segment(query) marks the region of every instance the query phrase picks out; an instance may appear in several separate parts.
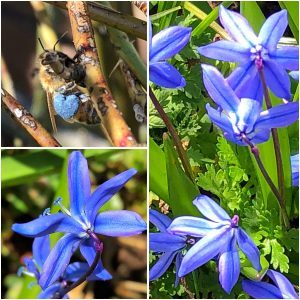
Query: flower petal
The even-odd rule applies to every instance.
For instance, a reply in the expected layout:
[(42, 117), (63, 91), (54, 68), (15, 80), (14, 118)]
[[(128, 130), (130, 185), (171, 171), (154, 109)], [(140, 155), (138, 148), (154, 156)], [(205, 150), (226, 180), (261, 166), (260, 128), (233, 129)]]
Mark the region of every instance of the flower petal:
[(297, 102), (288, 102), (290, 103), (275, 106), (268, 110), (261, 112), (260, 116), (257, 122), (256, 123), (256, 128), (267, 128), (265, 129), (276, 128), (285, 127), (291, 124), (296, 121), (299, 117), (299, 103)]
[(299, 81), (299, 71), (293, 71), (288, 74), (294, 79), (294, 80)]
[(292, 185), (295, 186), (299, 186), (299, 154), (297, 154), (290, 157), (291, 162), (292, 176)]
[[(54, 296), (56, 295), (55, 294), (61, 291), (63, 288), (61, 284), (62, 283), (53, 283), (55, 284), (51, 285), (44, 290), (38, 295), (38, 299), (47, 299), (58, 298)], [(65, 295), (64, 300), (66, 296), (67, 295)]]
[(252, 297), (256, 299), (283, 299), (283, 295), (281, 294), (280, 290), (271, 284), (264, 282), (257, 282), (249, 280), (242, 280), (242, 286), (244, 291)]
[(279, 48), (275, 50), (272, 54), (269, 54), (270, 58), (275, 60), (278, 63), (285, 69), (290, 70), (295, 70), (295, 71), (299, 70), (299, 47), (295, 47), (289, 46), (291, 47), (286, 46), (286, 47)]
[(294, 299), (298, 299), (299, 297), (295, 291), (295, 290), (292, 284), (291, 283), (285, 276), (278, 272), (269, 269), (267, 272), (267, 274), (277, 286), (280, 290), (281, 292), (284, 296), (284, 298)]
[(42, 267), (48, 256), (50, 252), (50, 239), (49, 235), (45, 235), (45, 236), (35, 238), (33, 242), (33, 247), (32, 245), (33, 253), (33, 257), (40, 269), (42, 269)]
[(85, 211), (86, 211), (87, 219), (93, 224), (99, 209), (114, 195), (127, 183), (127, 181), (131, 179), (137, 172), (135, 169), (130, 169), (115, 176), (102, 184), (95, 190), (87, 201)]
[[(86, 239), (80, 246), (80, 251), (90, 266), (92, 265), (96, 255), (96, 253), (93, 240), (91, 239)], [(92, 275), (98, 277), (98, 280), (108, 280), (112, 279), (112, 277), (110, 273), (103, 267), (101, 259), (100, 259)]]
[(209, 234), (204, 237), (197, 242), (186, 254), (183, 258), (178, 274), (179, 277), (182, 277), (199, 267), (206, 263), (218, 254), (225, 245), (229, 242), (232, 236), (232, 229), (228, 226), (224, 226), (220, 229), (214, 230)]
[(168, 230), (174, 234), (181, 235), (179, 234), (185, 235), (189, 235), (195, 237), (202, 237), (210, 233), (211, 230), (214, 229), (220, 228), (224, 224), (209, 221), (201, 218), (193, 217), (185, 216), (187, 217), (179, 217), (175, 219), (174, 220), (171, 224)]
[(149, 280), (151, 281), (156, 279), (162, 276), (167, 270), (171, 264), (177, 252), (176, 251), (174, 252), (169, 252), (162, 254), (154, 266), (150, 269), (149, 274)]
[(266, 20), (261, 28), (258, 38), (258, 43), (262, 45), (271, 52), (276, 49), (278, 43), (280, 39), (283, 35), (286, 28), (288, 24), (287, 16), (287, 12), (285, 9), (273, 14), (269, 17)]
[(227, 9), (222, 5), (220, 5), (219, 8), (219, 17), (222, 24), (225, 29), (230, 35), (234, 40), (238, 42), (245, 47), (252, 47), (257, 44), (257, 37), (253, 30), (246, 19), (240, 14), (231, 11)]
[[(80, 262), (70, 263), (66, 270), (64, 276), (64, 280), (74, 282), (80, 279), (80, 277), (87, 273), (90, 267), (89, 266), (87, 263)], [(87, 278), (88, 281), (99, 280), (99, 278), (93, 274)]]
[(251, 239), (247, 234), (242, 228), (238, 228), (236, 232), (237, 234), (236, 233), (237, 240), (239, 247), (242, 251), (247, 257), (257, 271), (260, 272), (262, 269), (260, 262), (260, 254), (258, 249)]
[(291, 99), (290, 88), (290, 79), (287, 73), (280, 64), (273, 60), (264, 60), (264, 69), (266, 81), (268, 86), (277, 97), (283, 98), (289, 100)]
[(239, 277), (240, 271), (240, 260), (238, 252), (236, 246), (236, 242), (234, 236), (231, 241), (227, 246), (225, 250), (220, 256), (218, 264), (219, 274), (219, 280), (224, 290), (229, 294), (234, 286), (237, 282)]
[[(216, 222), (220, 222), (224, 225), (225, 224), (230, 224), (231, 219), (230, 218), (226, 211), (217, 204), (217, 203), (207, 196), (203, 195), (199, 195), (199, 196), (194, 199), (196, 200), (193, 200), (193, 203), (197, 208), (204, 216), (212, 221)], [(228, 221), (226, 222), (224, 224), (224, 221)]]
[(183, 257), (182, 253), (180, 252), (179, 252), (176, 257), (176, 263), (175, 261), (176, 270), (175, 270), (176, 272), (175, 285), (174, 284), (175, 288), (178, 286), (180, 278), (178, 275), (178, 273)]
[(96, 218), (94, 226), (95, 226), (95, 232), (99, 234), (110, 236), (129, 236), (139, 234), (146, 230), (147, 226), (145, 222), (140, 215), (135, 212), (124, 210), (116, 210), (114, 211), (108, 211), (98, 214)]
[(212, 121), (214, 123), (222, 130), (226, 132), (233, 132), (232, 124), (231, 123), (228, 117), (222, 112), (215, 109), (211, 107), (209, 103), (207, 103), (206, 106), (207, 111), (208, 115)]
[(253, 99), (243, 98), (242, 98), (240, 104), (238, 108), (237, 113), (238, 120), (236, 125), (240, 131), (241, 132), (251, 132), (260, 114), (261, 110), (261, 103)]
[(172, 221), (167, 215), (160, 213), (157, 211), (153, 209), (150, 209), (149, 212), (149, 218), (150, 222), (154, 224), (161, 232), (165, 232), (167, 228), (168, 228)]
[(72, 216), (79, 219), (84, 221), (84, 206), (90, 195), (91, 191), (91, 186), (87, 161), (80, 151), (75, 151), (70, 154), (68, 164), (68, 182), (70, 198), (70, 211)]
[(156, 84), (156, 85), (167, 88), (180, 88), (185, 86), (186, 85), (186, 81), (185, 80), (179, 72), (170, 64), (166, 62), (156, 62), (154, 63), (150, 63), (149, 70), (149, 80)]
[(239, 100), (232, 89), (229, 85), (225, 80), (222, 75), (215, 67), (203, 64), (202, 63), (203, 77), (203, 81), (206, 88), (210, 96), (216, 104), (226, 111), (230, 116), (236, 112), (240, 101)]
[(199, 47), (198, 50), (199, 53), (207, 57), (219, 60), (227, 61), (232, 62), (246, 62), (250, 60), (251, 53), (250, 52), (249, 48), (239, 44), (235, 42), (222, 40), (210, 44), (205, 46)]
[(171, 252), (179, 250), (185, 247), (186, 245), (186, 239), (180, 236), (167, 233), (149, 233), (149, 246), (150, 250), (157, 252)]
[(152, 48), (150, 54), (150, 62), (157, 62), (163, 60), (169, 59), (182, 50), (189, 41), (192, 29), (191, 27), (173, 26), (166, 28), (156, 34), (152, 39)]
[(257, 144), (263, 143), (269, 140), (271, 130), (269, 129), (258, 129), (260, 130), (256, 130), (253, 134), (254, 134), (254, 136), (249, 138), (252, 143)]
[(69, 263), (71, 257), (76, 250), (79, 245), (80, 241), (79, 237), (73, 234), (67, 234), (60, 239), (58, 241), (50, 253), (48, 257), (43, 266), (42, 271), (40, 276), (39, 285), (44, 289), (51, 285), (53, 283), (63, 274)]
[(77, 222), (72, 218), (62, 213), (58, 213), (56, 214), (43, 216), (36, 219), (27, 223), (20, 224), (16, 223), (12, 225), (12, 230), (22, 235), (29, 237), (40, 237), (55, 232), (67, 232), (71, 233), (78, 234), (83, 231), (78, 222)]
[(29, 272), (34, 274), (37, 280), (38, 280), (40, 275), (39, 276), (39, 272), (36, 266), (31, 258), (27, 257), (24, 258), (24, 263), (26, 267)]

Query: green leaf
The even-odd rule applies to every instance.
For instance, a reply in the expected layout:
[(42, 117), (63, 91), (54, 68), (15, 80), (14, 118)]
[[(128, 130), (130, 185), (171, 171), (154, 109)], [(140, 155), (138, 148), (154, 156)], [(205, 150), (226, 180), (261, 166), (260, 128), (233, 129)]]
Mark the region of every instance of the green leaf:
[(261, 10), (256, 1), (241, 1), (240, 4), (240, 12), (248, 21), (256, 33), (258, 34), (263, 23), (264, 23), (265, 19), (264, 15)]
[(149, 180), (150, 190), (162, 199), (167, 202), (169, 198), (168, 186), (166, 166), (165, 155), (161, 148), (154, 142), (152, 138), (150, 138), (149, 141)]
[(174, 146), (169, 136), (166, 133), (164, 136), (164, 149), (166, 161), (166, 167), (168, 183), (169, 199), (168, 203), (172, 209), (174, 217), (181, 215), (199, 215), (198, 211), (192, 203), (195, 197), (199, 195), (199, 191), (198, 189), (187, 176), (184, 172), (179, 162), (176, 150), (175, 151)]
[(291, 251), (292, 249), (298, 253), (299, 253), (299, 229), (293, 228), (287, 231), (283, 231), (278, 225), (276, 232), (275, 230), (275, 237), (280, 240), (283, 245), (287, 250)]
[(265, 257), (262, 254), (260, 257), (260, 261), (262, 268), (263, 269), (259, 272), (258, 273), (256, 269), (254, 269), (251, 263), (246, 257), (242, 260), (241, 265), (241, 273), (248, 278), (255, 281), (260, 281), (267, 271), (269, 267), (269, 264)]
[(270, 263), (273, 265), (274, 269), (277, 269), (279, 266), (280, 272), (283, 272), (288, 273), (289, 269), (289, 258), (284, 254), (285, 250), (284, 249), (275, 238), (269, 241), (272, 249), (271, 258), (271, 259)]
[(279, 5), (283, 8), (287, 9), (288, 13), (288, 16), (289, 26), (294, 36), (294, 37), (297, 41), (299, 44), (299, 2), (297, 1), (279, 1)]

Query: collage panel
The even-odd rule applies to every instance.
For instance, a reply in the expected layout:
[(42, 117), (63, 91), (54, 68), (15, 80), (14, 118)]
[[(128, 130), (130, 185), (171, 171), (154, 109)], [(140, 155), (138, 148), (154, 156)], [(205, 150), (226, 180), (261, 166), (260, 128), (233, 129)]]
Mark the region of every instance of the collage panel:
[(146, 11), (141, 4), (128, 1), (86, 2), (64, 2), (22, 1), (1, 1), (2, 17), (2, 61), (1, 65), (2, 77), (2, 146), (7, 147), (111, 147), (132, 147), (147, 146), (147, 106), (146, 102), (147, 78), (147, 22)]
[(124, 298), (133, 299), (147, 299), (147, 150), (100, 149), (96, 150), (71, 150), (57, 149), (55, 150), (2, 150), (2, 215), (2, 299), (49, 299), (53, 298), (100, 299)]
[(149, 1), (149, 81), (149, 187), (149, 298), (154, 299), (299, 299), (299, 284), (299, 78), (299, 2), (293, 1), (270, 2), (266, 1), (217, 2), (205, 1)]

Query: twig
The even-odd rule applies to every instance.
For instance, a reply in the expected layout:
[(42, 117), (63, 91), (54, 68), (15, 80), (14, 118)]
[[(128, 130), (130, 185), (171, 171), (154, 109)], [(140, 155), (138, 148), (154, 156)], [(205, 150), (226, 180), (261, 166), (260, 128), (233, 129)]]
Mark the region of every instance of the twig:
[(74, 44), (81, 62), (85, 67), (86, 74), (84, 82), (89, 92), (95, 108), (102, 122), (104, 128), (113, 145), (119, 147), (137, 146), (137, 144), (131, 130), (126, 123), (117, 107), (106, 82), (100, 66), (97, 50), (94, 38), (93, 30), (88, 10), (87, 3), (82, 1), (69, 1), (67, 6), (72, 30)]
[(183, 276), (180, 280), (182, 285), (183, 285), (184, 288), (186, 293), (187, 293), (190, 299), (195, 299), (194, 295), (195, 294), (190, 291), (188, 286), (184, 277)]
[(10, 114), (17, 122), (20, 125), (35, 139), (40, 146), (45, 147), (61, 147), (57, 140), (44, 128), (42, 126), (39, 122), (34, 119), (34, 117), (5, 90), (3, 88), (1, 99), (5, 109), (10, 112)]
[[(144, 40), (147, 40), (147, 23), (134, 17), (130, 16), (107, 7), (100, 4), (88, 1), (87, 3), (91, 19), (105, 24), (111, 27), (113, 27), (125, 32), (131, 34)], [(66, 1), (44, 1), (47, 3), (61, 8), (66, 9)]]

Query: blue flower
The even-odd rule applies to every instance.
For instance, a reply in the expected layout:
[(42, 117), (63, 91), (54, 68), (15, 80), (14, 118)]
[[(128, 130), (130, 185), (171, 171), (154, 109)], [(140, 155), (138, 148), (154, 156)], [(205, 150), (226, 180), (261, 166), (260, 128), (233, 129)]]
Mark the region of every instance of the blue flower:
[[(27, 257), (24, 258), (24, 262), (27, 270), (23, 267), (19, 268), (18, 275), (22, 273), (35, 277), (38, 282), (40, 275), (40, 271), (50, 252), (50, 240), (49, 235), (45, 235), (34, 239), (32, 250), (32, 254), (33, 254), (31, 258)], [(57, 293), (63, 290), (66, 286), (67, 282), (75, 282), (83, 275), (88, 271), (89, 267), (87, 263), (78, 262), (74, 262), (67, 267), (64, 273), (60, 276), (59, 280), (55, 282), (39, 294), (38, 299), (49, 299)], [(86, 279), (90, 281), (93, 280), (99, 280), (99, 278), (92, 274)], [(66, 294), (63, 298), (69, 298)]]
[[(285, 30), (288, 24), (287, 15), (287, 11), (283, 10), (270, 16), (263, 25), (258, 36), (256, 35), (246, 19), (241, 15), (226, 9), (221, 4), (219, 7), (219, 14), (220, 20), (226, 30), (234, 41), (220, 41), (198, 48), (199, 53), (208, 57), (220, 60), (236, 62), (240, 63), (227, 79), (229, 84), (235, 91), (239, 97), (252, 97), (253, 93), (258, 90), (262, 91), (260, 80), (257, 69), (263, 67), (264, 72), (267, 84), (274, 94), (279, 97), (289, 100), (291, 98), (290, 89), (290, 79), (285, 69), (290, 70), (299, 70), (299, 47), (283, 47), (277, 48), (277, 45)], [(256, 99), (260, 99), (259, 95)]]
[(297, 154), (290, 157), (291, 162), (292, 176), (292, 185), (295, 186), (299, 186), (299, 154)]
[(242, 283), (243, 290), (247, 293), (252, 297), (256, 299), (299, 299), (299, 295), (295, 291), (292, 285), (287, 278), (280, 273), (273, 270), (267, 270), (267, 274), (272, 281), (275, 285), (265, 282), (257, 281), (259, 282), (248, 280), (243, 280)]
[(296, 121), (299, 117), (299, 106), (298, 102), (293, 102), (276, 106), (266, 111), (262, 111), (261, 103), (253, 99), (245, 98), (239, 99), (235, 93), (217, 69), (208, 65), (202, 65), (203, 73), (203, 78), (204, 84), (210, 96), (213, 100), (220, 108), (219, 110), (213, 109), (208, 103), (206, 107), (208, 114), (212, 121), (224, 132), (224, 136), (230, 141), (243, 146), (249, 145), (243, 140), (246, 138), (254, 144), (264, 143), (269, 139), (271, 128), (276, 128), (285, 127)]
[(237, 245), (247, 257), (257, 271), (261, 271), (260, 258), (258, 249), (244, 230), (238, 226), (239, 217), (236, 215), (231, 219), (227, 213), (211, 199), (205, 195), (200, 195), (192, 202), (197, 208), (208, 220), (191, 216), (177, 217), (172, 223), (167, 230), (175, 234), (183, 234), (202, 238), (191, 247), (183, 258), (178, 274), (181, 277), (186, 275), (215, 257), (218, 256), (219, 281), (224, 290), (229, 294), (239, 278), (240, 268), (240, 260)]
[(175, 258), (176, 264), (176, 271), (175, 288), (179, 282), (178, 272), (182, 259), (182, 250), (186, 247), (187, 243), (191, 243), (193, 240), (188, 240), (186, 236), (181, 234), (172, 234), (166, 231), (172, 221), (169, 217), (156, 211), (157, 210), (150, 209), (149, 214), (149, 218), (150, 222), (154, 224), (160, 231), (159, 233), (149, 233), (149, 244), (150, 250), (156, 252), (163, 253), (160, 257), (156, 264), (153, 266), (149, 272), (149, 280), (154, 280), (162, 276), (167, 270), (171, 264)]
[(166, 60), (170, 58), (182, 50), (189, 40), (192, 28), (188, 28), (180, 26), (174, 26), (166, 28), (158, 33), (152, 38), (152, 29), (150, 21), (150, 25), (149, 32), (149, 38), (150, 42), (149, 47), (149, 72), (150, 80), (157, 85), (162, 87), (169, 88), (177, 88), (184, 87), (186, 84), (185, 80), (179, 72), (170, 64)]
[[(18, 233), (28, 237), (41, 237), (56, 232), (63, 232), (67, 233), (56, 243), (43, 265), (39, 280), (39, 285), (44, 289), (51, 285), (63, 274), (66, 269), (71, 257), (79, 246), (81, 253), (91, 266), (96, 256), (96, 251), (101, 252), (102, 242), (101, 245), (94, 243), (96, 233), (111, 236), (129, 236), (141, 233), (146, 229), (146, 224), (139, 214), (127, 210), (107, 211), (98, 214), (98, 210), (115, 194), (119, 191), (132, 176), (136, 174), (136, 169), (130, 169), (116, 176), (102, 184), (91, 194), (91, 185), (87, 161), (79, 151), (73, 151), (69, 157), (68, 172), (68, 178), (70, 198), (70, 211), (60, 204), (59, 199), (55, 202), (62, 207), (65, 214), (61, 212), (55, 214), (43, 216), (25, 224), (13, 224), (12, 229)], [(102, 280), (111, 279), (111, 276), (103, 267), (100, 260), (94, 272)]]

